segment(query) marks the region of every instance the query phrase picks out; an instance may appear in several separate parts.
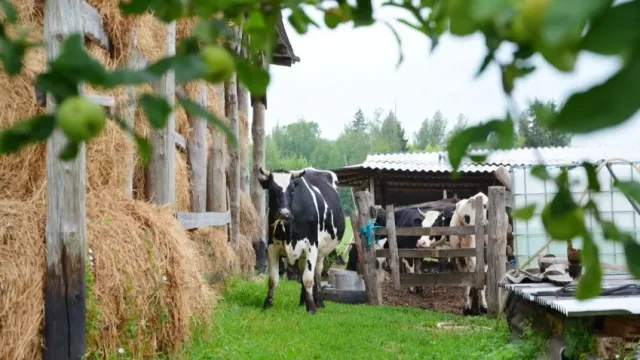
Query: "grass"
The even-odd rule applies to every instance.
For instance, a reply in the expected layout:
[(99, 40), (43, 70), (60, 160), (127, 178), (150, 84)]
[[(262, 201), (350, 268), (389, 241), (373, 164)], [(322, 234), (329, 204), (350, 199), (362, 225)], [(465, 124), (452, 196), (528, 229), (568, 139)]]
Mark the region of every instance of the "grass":
[[(266, 279), (251, 281), (236, 279), (230, 279), (214, 313), (211, 327), (194, 329), (193, 336), (180, 355), (190, 359), (408, 359), (534, 359), (540, 343), (533, 337), (515, 344), (510, 344), (508, 331), (504, 323), (482, 317), (466, 318), (459, 316), (409, 308), (381, 306), (349, 305), (326, 302), (326, 307), (313, 316), (307, 314), (302, 306), (298, 306), (300, 283), (281, 280), (276, 289), (273, 308), (263, 312), (262, 303), (266, 294)], [(436, 324), (443, 321), (451, 321), (458, 325), (473, 325), (474, 329), (461, 331), (448, 331), (437, 328)], [(493, 328), (488, 330), (479, 327)]]

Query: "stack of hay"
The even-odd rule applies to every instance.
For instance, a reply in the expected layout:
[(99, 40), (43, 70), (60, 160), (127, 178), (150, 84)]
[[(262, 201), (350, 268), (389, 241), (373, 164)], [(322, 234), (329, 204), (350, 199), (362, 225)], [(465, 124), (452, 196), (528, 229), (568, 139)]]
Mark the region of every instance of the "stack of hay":
[[(254, 256), (251, 241), (256, 238), (257, 216), (247, 197), (243, 195), (241, 240), (236, 250), (228, 245), (226, 231), (211, 228), (206, 236), (186, 232), (175, 219), (171, 208), (151, 205), (143, 199), (144, 180), (143, 171), (138, 165), (135, 169), (133, 200), (122, 197), (127, 178), (123, 160), (132, 148), (125, 134), (110, 121), (104, 132), (87, 145), (87, 239), (93, 262), (87, 265), (86, 275), (88, 287), (87, 314), (87, 351), (105, 358), (123, 348), (127, 357), (143, 357), (174, 350), (189, 337), (189, 319), (209, 319), (215, 292), (204, 280), (204, 275), (213, 272), (245, 274), (253, 271)], [(0, 359), (33, 359), (41, 356), (45, 265), (46, 190), (45, 145), (39, 144), (24, 149), (17, 154), (0, 157)], [(118, 0), (87, 0), (101, 15), (111, 41), (111, 51), (107, 51), (89, 39), (86, 44), (89, 53), (107, 67), (123, 66), (132, 43), (131, 28), (137, 28), (137, 49), (151, 62), (163, 55), (164, 26), (149, 15), (125, 19), (118, 10)], [(28, 51), (22, 74), (12, 79), (0, 70), (0, 87), (8, 90), (0, 94), (0, 129), (23, 119), (44, 112), (44, 108), (36, 103), (33, 84), (35, 77), (45, 69), (45, 50), (40, 48)], [(31, 28), (32, 40), (42, 40), (44, 3), (37, 0), (12, 0), (20, 13), (20, 25)], [(176, 211), (190, 211), (189, 171), (185, 152), (176, 151)], [(186, 114), (180, 108), (176, 113), (176, 131), (187, 138), (191, 128)], [(136, 109), (136, 129), (147, 135), (149, 130), (141, 110)], [(209, 85), (209, 109), (220, 114), (213, 87)], [(184, 21), (178, 24), (178, 36), (186, 34), (194, 21)], [(121, 104), (124, 98), (123, 89), (99, 93), (112, 96)], [(223, 252), (214, 257), (203, 249), (204, 240), (214, 245), (213, 252)], [(150, 86), (140, 86), (136, 92), (151, 91)], [(192, 95), (196, 87), (188, 83), (187, 92)], [(96, 89), (86, 88), (88, 93), (96, 93)]]

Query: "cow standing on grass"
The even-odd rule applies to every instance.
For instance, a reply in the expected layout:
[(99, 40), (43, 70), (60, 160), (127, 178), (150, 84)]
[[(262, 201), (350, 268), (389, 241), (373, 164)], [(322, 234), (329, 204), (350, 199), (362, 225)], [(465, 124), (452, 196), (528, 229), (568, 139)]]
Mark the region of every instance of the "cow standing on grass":
[(330, 171), (311, 168), (295, 171), (280, 170), (266, 171), (260, 168), (259, 180), (261, 187), (269, 193), (268, 214), (269, 227), (267, 248), (269, 275), (268, 293), (264, 303), (264, 309), (272, 306), (274, 289), (279, 281), (279, 255), (284, 252), (292, 266), (304, 251), (306, 261), (301, 283), (300, 305), (305, 304), (307, 312), (314, 314), (317, 307), (324, 307), (320, 284), (324, 258), (336, 248), (344, 234), (345, 226), (344, 214), (338, 194), (336, 174)]

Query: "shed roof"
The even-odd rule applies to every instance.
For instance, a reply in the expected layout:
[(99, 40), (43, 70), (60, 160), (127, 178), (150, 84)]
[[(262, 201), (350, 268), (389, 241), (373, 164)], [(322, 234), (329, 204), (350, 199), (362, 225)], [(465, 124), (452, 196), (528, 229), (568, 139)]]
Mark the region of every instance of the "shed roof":
[[(522, 148), (506, 150), (495, 150), (490, 153), (486, 160), (481, 163), (474, 163), (468, 157), (464, 159), (460, 167), (459, 171), (463, 173), (488, 173), (496, 171), (500, 167), (524, 166), (540, 164), (560, 166), (559, 165), (579, 164), (583, 161), (595, 162), (613, 158), (623, 158), (630, 161), (640, 161), (640, 146), (618, 146), (602, 145), (600, 146), (546, 147), (542, 148)], [(340, 174), (346, 174), (358, 169), (365, 169), (402, 172), (447, 173), (452, 170), (446, 152), (424, 152), (422, 153), (402, 153), (374, 154), (368, 155), (365, 161), (361, 164), (353, 165), (334, 170), (340, 179)], [(476, 156), (486, 152), (482, 150), (474, 150), (469, 153)]]
[(292, 45), (286, 31), (282, 17), (280, 16), (276, 25), (276, 30), (278, 38), (276, 46), (273, 55), (272, 63), (275, 65), (284, 66), (290, 67), (293, 64), (300, 61), (299, 57), (295, 55)]

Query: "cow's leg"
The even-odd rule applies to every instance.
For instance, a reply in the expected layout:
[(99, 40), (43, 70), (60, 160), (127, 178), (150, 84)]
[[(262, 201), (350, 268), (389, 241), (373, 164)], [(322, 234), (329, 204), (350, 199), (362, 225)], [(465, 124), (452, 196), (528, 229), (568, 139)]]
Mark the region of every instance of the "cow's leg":
[(310, 246), (306, 249), (306, 258), (308, 262), (307, 266), (304, 267), (304, 271), (302, 277), (302, 281), (306, 291), (306, 311), (314, 315), (316, 311), (316, 307), (313, 296), (313, 291), (315, 272), (315, 265), (318, 259), (318, 250), (316, 244)]
[[(314, 301), (317, 308), (324, 308), (324, 306), (321, 285), (321, 275), (323, 270), (324, 264), (324, 256), (318, 256), (317, 259), (314, 274)], [(307, 267), (309, 267), (311, 263), (307, 263)]]
[[(414, 273), (415, 259), (411, 258), (402, 258), (402, 262), (404, 263), (406, 270), (406, 271), (409, 275)], [(416, 292), (416, 288), (412, 286), (411, 285), (408, 289), (409, 292), (415, 294)]]
[(279, 258), (280, 248), (274, 244), (270, 244), (267, 249), (268, 257), (269, 278), (268, 283), (268, 293), (263, 305), (263, 308), (266, 309), (272, 306), (273, 300), (273, 295), (274, 289), (277, 285), (279, 280)]
[[(415, 257), (414, 262), (415, 273), (420, 274), (422, 274), (423, 259), (421, 258), (416, 258)], [(423, 293), (423, 288), (422, 286), (418, 286), (415, 288), (416, 292), (417, 293)]]
[[(480, 312), (486, 314), (488, 308), (486, 300), (486, 284), (480, 291), (479, 289), (480, 297)], [(486, 273), (488, 266), (488, 265), (484, 265), (484, 269)]]

